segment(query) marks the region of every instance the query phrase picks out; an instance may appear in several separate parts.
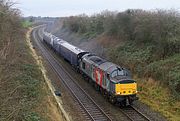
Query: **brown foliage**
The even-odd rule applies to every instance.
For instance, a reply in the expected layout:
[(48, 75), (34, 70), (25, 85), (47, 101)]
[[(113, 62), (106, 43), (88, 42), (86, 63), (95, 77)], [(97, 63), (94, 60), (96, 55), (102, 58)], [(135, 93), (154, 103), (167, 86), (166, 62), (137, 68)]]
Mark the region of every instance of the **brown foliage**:
[(16, 4), (10, 1), (2, 0), (0, 0), (0, 53), (1, 59), (6, 59), (6, 54), (7, 56), (10, 45), (11, 42), (14, 41), (17, 36), (21, 31), (20, 15), (20, 11), (18, 9), (14, 8), (11, 8)]

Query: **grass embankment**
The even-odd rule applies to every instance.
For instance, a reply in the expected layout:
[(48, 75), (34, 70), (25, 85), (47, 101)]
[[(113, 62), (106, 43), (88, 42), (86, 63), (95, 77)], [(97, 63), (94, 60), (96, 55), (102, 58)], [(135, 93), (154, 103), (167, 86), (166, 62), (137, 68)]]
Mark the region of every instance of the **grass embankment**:
[[(134, 10), (128, 10), (120, 13), (105, 11), (100, 14), (94, 15), (90, 17), (85, 15), (77, 16), (66, 18), (63, 24), (63, 29), (66, 29), (74, 33), (84, 36), (88, 39), (93, 37), (97, 37), (97, 41), (101, 43), (106, 49), (105, 54), (111, 61), (117, 64), (130, 69), (132, 73), (138, 77), (138, 81), (140, 92), (139, 96), (141, 101), (151, 106), (155, 110), (160, 112), (170, 120), (176, 120), (180, 119), (180, 108), (179, 104), (180, 96), (180, 34), (180, 15), (177, 11), (171, 10), (167, 11), (161, 10), (154, 11)], [(148, 81), (151, 77), (153, 81)]]
[(1, 94), (0, 105), (1, 109), (0, 111), (1, 113), (0, 120), (4, 120), (8, 121), (13, 120), (36, 121), (51, 120), (61, 120), (62, 118), (59, 113), (58, 109), (56, 106), (55, 101), (46, 84), (41, 71), (39, 67), (30, 52), (30, 50), (26, 43), (25, 38), (26, 37), (22, 38), (22, 34), (21, 33), (20, 38), (21, 39), (10, 43), (11, 45), (9, 48), (10, 53), (7, 53), (7, 58), (4, 60), (0, 60), (1, 66), (0, 70), (1, 74), (0, 78), (1, 82), (1, 86), (0, 90)]
[(28, 20), (24, 20), (23, 22), (22, 20), (22, 26), (25, 28), (31, 27), (33, 23)]
[(138, 83), (139, 91), (138, 97), (140, 97), (140, 101), (148, 105), (154, 110), (159, 112), (165, 116), (169, 120), (175, 121), (179, 121), (180, 119), (180, 102), (176, 100), (174, 96), (171, 94), (171, 90), (166, 86), (163, 85), (158, 82), (153, 80), (154, 79), (144, 79), (134, 78), (136, 79)]
[(0, 121), (28, 121), (57, 120), (61, 120), (58, 114), (58, 110), (54, 102), (55, 102), (51, 94), (46, 85), (41, 71), (34, 58), (33, 57), (27, 44), (25, 35), (27, 30), (23, 27), (21, 22), (21, 18), (17, 9), (12, 8), (8, 7), (14, 5), (10, 1), (6, 2), (5, 0), (0, 2), (0, 60)]

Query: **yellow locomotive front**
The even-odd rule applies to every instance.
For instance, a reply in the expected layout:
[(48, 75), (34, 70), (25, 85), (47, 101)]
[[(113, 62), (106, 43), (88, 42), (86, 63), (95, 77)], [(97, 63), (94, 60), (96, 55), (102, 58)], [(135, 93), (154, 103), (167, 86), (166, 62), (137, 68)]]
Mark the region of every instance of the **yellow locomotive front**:
[(119, 83), (115, 84), (115, 91), (116, 95), (120, 95), (124, 96), (129, 95), (133, 95), (137, 93), (137, 83), (133, 80), (121, 80), (123, 81), (119, 81)]
[(136, 81), (135, 81), (131, 79), (122, 79), (118, 81), (119, 82), (115, 84), (115, 94), (116, 100), (122, 104), (123, 106), (126, 105), (124, 106), (128, 105), (131, 105), (133, 101), (137, 100), (138, 98), (136, 97), (137, 91), (137, 85)]

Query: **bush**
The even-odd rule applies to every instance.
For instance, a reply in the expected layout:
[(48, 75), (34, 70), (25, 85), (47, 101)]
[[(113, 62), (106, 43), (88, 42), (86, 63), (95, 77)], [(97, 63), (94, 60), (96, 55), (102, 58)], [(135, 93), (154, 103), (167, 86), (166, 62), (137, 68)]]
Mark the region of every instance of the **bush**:
[(135, 42), (135, 43), (140, 45), (147, 44), (152, 44), (154, 47), (154, 53), (156, 53), (156, 58), (161, 59), (163, 59), (176, 53), (180, 53), (180, 17), (178, 12), (174, 10), (159, 10), (151, 12), (140, 10), (126, 10), (128, 11), (118, 13), (114, 12), (105, 11), (100, 14), (94, 15), (90, 17), (83, 15), (70, 17), (65, 19), (64, 26), (64, 28), (67, 28), (73, 32), (78, 33), (94, 33), (98, 34), (105, 33), (111, 36), (113, 36), (122, 40)]

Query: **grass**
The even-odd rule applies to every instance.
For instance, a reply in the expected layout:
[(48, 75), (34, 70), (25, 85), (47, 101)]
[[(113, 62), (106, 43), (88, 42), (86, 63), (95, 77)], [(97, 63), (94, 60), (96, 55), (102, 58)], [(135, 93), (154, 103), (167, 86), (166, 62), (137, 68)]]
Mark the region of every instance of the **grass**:
[[(38, 113), (34, 110), (33, 110), (38, 104), (38, 103), (42, 98), (44, 96), (42, 90), (42, 86), (43, 80), (40, 69), (33, 59), (31, 54), (30, 53), (25, 41), (25, 36), (24, 39), (18, 40), (13, 43), (14, 48), (9, 48), (11, 49), (15, 49), (12, 51), (16, 51), (13, 53), (9, 53), (9, 55), (13, 55), (8, 57), (5, 65), (3, 66), (7, 66), (10, 65), (10, 67), (3, 70), (1, 70), (9, 73), (3, 73), (2, 78), (11, 75), (11, 79), (6, 79), (6, 83), (4, 83), (5, 88), (6, 87), (8, 86), (9, 90), (4, 90), (8, 92), (14, 89), (15, 91), (14, 90), (15, 95), (12, 94), (11, 97), (14, 100), (10, 100), (5, 107), (4, 106), (5, 112), (3, 112), (11, 115), (9, 116), (3, 115), (4, 119), (13, 120), (18, 120), (22, 119), (24, 120), (28, 119), (25, 117), (30, 117), (29, 112), (33, 112), (32, 118), (35, 114), (37, 116), (35, 117), (40, 117)], [(10, 107), (9, 106), (13, 107), (8, 111), (10, 112), (6, 112), (6, 108)], [(5, 95), (4, 98), (8, 98), (8, 95)], [(16, 110), (14, 112), (13, 110), (16, 106)], [(35, 120), (35, 119), (32, 121), (39, 121), (39, 119)], [(5, 84), (13, 85), (12, 87)]]
[(25, 116), (25, 117), (24, 121), (42, 121), (41, 117), (38, 117), (40, 116), (33, 112), (30, 113)]
[[(14, 39), (10, 44), (6, 52), (6, 58), (0, 58), (0, 109), (0, 120), (3, 121), (10, 121), (14, 120), (21, 121), (19, 120), (26, 121), (44, 121), (53, 120), (53, 116), (58, 116), (58, 110), (54, 103), (55, 102), (45, 82), (40, 68), (33, 57), (29, 48), (25, 40), (25, 33), (23, 33), (19, 35), (18, 34), (19, 38)], [(57, 114), (53, 113), (57, 111)], [(60, 120), (62, 119), (57, 119)]]
[(164, 115), (168, 120), (173, 121), (179, 121), (180, 119), (180, 104), (179, 100), (178, 100), (171, 94), (171, 90), (167, 87), (166, 86), (161, 84), (157, 81), (152, 80), (154, 79), (149, 79), (147, 80), (143, 79), (135, 78), (138, 82), (139, 92), (138, 96), (140, 97), (140, 101), (141, 101), (146, 104), (150, 106), (153, 110), (157, 111)]
[(22, 22), (22, 26), (25, 28), (27, 28), (32, 26), (32, 22), (28, 21), (29, 20), (25, 20), (23, 21)]
[[(26, 37), (25, 35), (28, 27), (32, 25), (32, 23), (28, 21), (22, 21), (21, 17), (18, 13), (19, 10), (15, 8), (10, 8), (13, 2), (5, 0), (0, 1), (0, 8), (6, 15), (1, 15), (0, 18), (1, 22), (0, 27), (0, 121), (45, 121), (52, 120), (51, 113), (54, 117), (53, 112), (58, 112), (52, 100), (51, 94), (48, 89), (44, 82), (44, 79), (38, 64), (37, 64), (35, 60), (31, 54), (30, 50), (26, 42)], [(53, 104), (54, 108), (50, 108), (49, 104)]]

